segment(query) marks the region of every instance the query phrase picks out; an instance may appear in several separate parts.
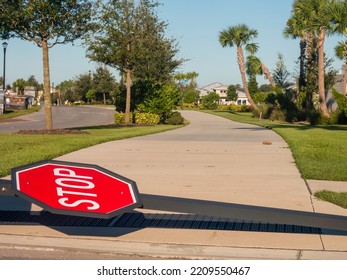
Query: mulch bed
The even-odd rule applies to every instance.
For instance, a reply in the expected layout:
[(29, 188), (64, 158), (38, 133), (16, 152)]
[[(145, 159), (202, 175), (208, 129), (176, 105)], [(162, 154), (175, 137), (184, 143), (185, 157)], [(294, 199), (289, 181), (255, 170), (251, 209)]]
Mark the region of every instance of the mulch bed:
[(40, 134), (45, 135), (43, 134), (58, 135), (69, 135), (74, 134), (72, 135), (81, 134), (90, 134), (87, 132), (82, 130), (70, 129), (54, 129), (50, 130), (21, 130), (16, 133), (19, 134), (27, 134), (36, 135)]

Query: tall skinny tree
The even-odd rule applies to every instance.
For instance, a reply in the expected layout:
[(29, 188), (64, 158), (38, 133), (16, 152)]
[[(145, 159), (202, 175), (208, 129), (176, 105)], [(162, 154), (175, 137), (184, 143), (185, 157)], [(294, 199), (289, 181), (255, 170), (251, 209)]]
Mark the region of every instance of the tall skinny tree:
[(35, 43), (38, 47), (42, 49), (42, 56), (44, 83), (45, 115), (45, 128), (49, 130), (53, 129), (52, 109), (51, 105), (50, 86), (50, 78), (49, 49), (58, 44), (67, 44), (82, 37), (92, 26), (90, 22), (92, 7), (92, 2), (88, 0), (9, 0), (0, 0), (0, 21), (2, 25), (0, 30), (2, 38), (17, 37), (21, 39)]
[(256, 49), (258, 48), (256, 43), (250, 42), (257, 37), (258, 33), (256, 29), (250, 29), (246, 24), (239, 24), (241, 25), (232, 26), (220, 32), (219, 37), (219, 41), (222, 47), (232, 47), (236, 46), (237, 50), (237, 56), (238, 64), (241, 75), (243, 86), (247, 97), (251, 105), (255, 109), (259, 108), (258, 107), (251, 97), (248, 86), (246, 76), (246, 71), (244, 55), (243, 48), (250, 53), (255, 53)]
[(333, 32), (340, 34), (345, 37), (344, 41), (339, 42), (335, 49), (336, 56), (344, 62), (344, 79), (343, 94), (347, 96), (347, 1), (341, 1), (336, 1), (332, 3), (329, 7), (328, 12), (332, 20), (333, 26)]

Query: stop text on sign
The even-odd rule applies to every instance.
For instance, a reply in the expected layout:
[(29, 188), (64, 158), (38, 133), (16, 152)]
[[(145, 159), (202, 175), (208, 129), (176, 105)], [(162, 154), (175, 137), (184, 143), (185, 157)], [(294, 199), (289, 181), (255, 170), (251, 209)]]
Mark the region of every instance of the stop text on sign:
[(75, 171), (65, 168), (54, 168), (53, 171), (54, 175), (58, 177), (55, 181), (57, 185), (56, 189), (57, 191), (57, 195), (61, 198), (57, 201), (62, 205), (68, 207), (75, 207), (83, 203), (91, 204), (86, 208), (89, 210), (95, 210), (100, 208), (100, 204), (95, 201), (90, 199), (75, 199), (81, 197), (97, 197), (97, 193), (86, 192), (86, 190), (90, 190), (95, 188), (95, 184), (92, 182), (93, 178), (89, 176), (85, 176), (77, 175)]
[(120, 175), (96, 165), (84, 164), (56, 161), (44, 161), (12, 169), (12, 187), (17, 195), (36, 204), (53, 213), (108, 218), (115, 216), (138, 207), (142, 206), (136, 184), (135, 182)]

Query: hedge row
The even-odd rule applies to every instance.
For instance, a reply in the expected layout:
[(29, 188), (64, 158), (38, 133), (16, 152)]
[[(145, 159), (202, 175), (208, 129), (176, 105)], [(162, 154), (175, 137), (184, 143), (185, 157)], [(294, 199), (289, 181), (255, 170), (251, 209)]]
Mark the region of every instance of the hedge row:
[[(160, 116), (156, 114), (148, 113), (130, 113), (130, 123), (133, 123), (141, 125), (155, 125), (159, 123), (160, 121)], [(120, 124), (125, 124), (125, 113), (115, 113), (114, 116), (115, 124), (122, 125)]]

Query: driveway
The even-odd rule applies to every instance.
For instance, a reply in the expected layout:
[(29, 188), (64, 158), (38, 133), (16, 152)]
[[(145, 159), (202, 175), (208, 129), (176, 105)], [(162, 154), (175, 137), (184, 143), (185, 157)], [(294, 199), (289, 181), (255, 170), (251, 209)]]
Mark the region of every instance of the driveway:
[[(103, 108), (83, 106), (55, 106), (52, 107), (53, 119), (53, 128), (57, 129), (62, 128), (69, 128), (89, 126), (110, 124), (114, 123), (114, 109), (110, 108)], [(13, 133), (20, 130), (33, 129), (38, 129), (40, 130), (45, 128), (44, 113), (43, 109), (38, 112), (31, 114), (9, 119), (0, 120), (0, 133)]]

